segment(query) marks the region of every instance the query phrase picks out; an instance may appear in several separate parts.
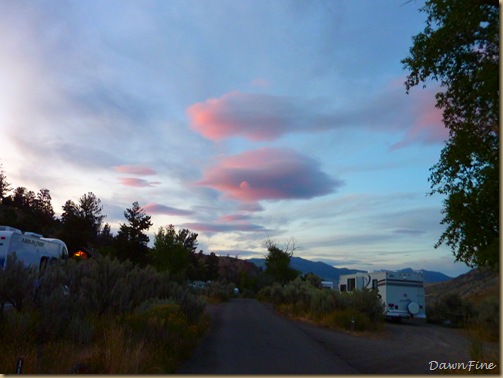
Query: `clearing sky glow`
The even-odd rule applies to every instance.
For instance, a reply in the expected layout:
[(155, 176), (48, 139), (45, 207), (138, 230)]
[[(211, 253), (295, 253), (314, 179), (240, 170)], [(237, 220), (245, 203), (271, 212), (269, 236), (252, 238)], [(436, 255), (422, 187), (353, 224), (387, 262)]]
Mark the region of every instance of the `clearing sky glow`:
[(0, 162), (11, 185), (35, 191), (49, 188), (54, 209), (59, 216), (65, 203), (91, 191), (101, 200), (113, 233), (125, 222), (124, 211), (137, 201), (152, 218), (151, 239), (159, 227), (171, 224), (197, 232), (200, 250), (244, 258), (265, 256), (264, 240), (269, 237), (281, 244), (293, 237), (297, 243), (295, 256), (348, 268), (369, 270), (410, 268), (436, 270), (454, 277), (469, 270), (463, 263), (456, 263), (448, 247), (433, 248), (442, 232), (441, 196), (429, 196), (428, 169), (436, 163), (448, 133), (441, 123), (441, 111), (435, 108), (435, 84), (406, 93), (403, 83), (407, 74), (399, 61), (407, 56), (414, 36), (424, 29), (425, 15), (418, 11), (424, 1), (303, 1), (287, 0), (201, 1), (183, 0), (156, 1), (5, 1), (0, 3), (0, 132)]

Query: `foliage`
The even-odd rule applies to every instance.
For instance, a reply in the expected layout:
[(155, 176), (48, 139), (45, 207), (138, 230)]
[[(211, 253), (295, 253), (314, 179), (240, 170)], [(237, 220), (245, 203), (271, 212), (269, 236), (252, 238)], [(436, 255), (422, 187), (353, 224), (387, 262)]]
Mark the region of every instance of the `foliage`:
[(299, 278), (297, 278), (284, 286), (276, 283), (261, 290), (258, 295), (260, 299), (270, 301), (282, 312), (292, 316), (309, 320), (326, 327), (360, 331), (381, 329), (384, 319), (384, 307), (382, 302), (374, 291), (362, 290), (349, 293), (342, 293), (333, 290), (317, 288)]
[(1, 205), (4, 198), (5, 198), (7, 194), (11, 189), (11, 185), (7, 180), (7, 178), (3, 169), (2, 164), (0, 164), (0, 203)]
[[(101, 259), (82, 261), (69, 260), (65, 265), (48, 266), (41, 276), (34, 306), (27, 302), (17, 311), (6, 311), (0, 322), (0, 368), (2, 372), (13, 373), (17, 358), (22, 355), (25, 361), (23, 373), (69, 373), (73, 371), (92, 373), (173, 373), (180, 360), (186, 358), (207, 326), (208, 320), (204, 315), (204, 301), (191, 293), (189, 289), (171, 281), (167, 273), (158, 273), (152, 268), (143, 269), (130, 263), (106, 257)], [(33, 299), (34, 276), (18, 274), (16, 281), (6, 281), (0, 275), (0, 291), (4, 291), (6, 282), (12, 286), (14, 292), (20, 288), (31, 287), (30, 295), (26, 292), (27, 297)], [(13, 272), (19, 272), (18, 266), (10, 262), (5, 271), (13, 277)]]
[(123, 213), (128, 222), (127, 224), (121, 224), (116, 240), (116, 247), (117, 257), (122, 260), (128, 259), (137, 264), (144, 266), (149, 262), (148, 257), (148, 249), (147, 245), (149, 241), (149, 237), (145, 233), (152, 225), (151, 219), (140, 206), (138, 202), (133, 202), (132, 208), (129, 208)]
[(265, 242), (268, 252), (266, 259), (266, 269), (265, 273), (274, 281), (284, 284), (296, 278), (300, 273), (290, 267), (290, 260), (295, 249), (294, 243), (288, 243), (287, 247), (284, 250), (280, 248), (272, 241), (269, 239)]
[(161, 271), (165, 270), (169, 271), (172, 276), (181, 281), (185, 279), (191, 263), (191, 255), (193, 255), (197, 247), (197, 234), (191, 232), (187, 229), (181, 229), (177, 232), (172, 224), (165, 228), (161, 227), (155, 235), (154, 246), (151, 251), (151, 254), (154, 266)]
[(36, 269), (32, 266), (26, 267), (17, 257), (15, 253), (14, 253), (7, 256), (6, 263), (4, 269), (0, 269), (0, 302), (2, 309), (2, 316), (3, 314), (3, 308), (6, 303), (11, 304), (17, 311), (21, 311), (26, 305), (30, 305), (32, 301), (35, 288), (35, 280), (37, 276)]
[(427, 320), (431, 323), (440, 323), (455, 327), (461, 327), (469, 325), (477, 315), (477, 312), (474, 306), (469, 302), (463, 300), (458, 294), (450, 293), (439, 297), (435, 302), (428, 305), (427, 310)]
[(103, 207), (99, 198), (91, 192), (80, 197), (78, 203), (74, 203), (72, 200), (68, 200), (63, 207), (63, 213), (61, 217), (62, 227), (60, 238), (64, 240), (68, 247), (70, 252), (76, 251), (80, 248), (87, 247), (92, 247), (96, 242), (101, 228), (102, 222), (105, 216), (101, 214)]
[(216, 303), (224, 301), (228, 301), (233, 295), (233, 291), (236, 286), (232, 283), (227, 283), (220, 281), (215, 281), (207, 285), (203, 292), (208, 302), (212, 303)]
[(442, 89), (436, 96), (438, 108), (443, 110), (443, 123), (449, 130), (449, 137), (442, 152), (438, 163), (431, 168), (430, 182), (432, 189), (431, 194), (437, 193), (446, 196), (443, 205), (443, 224), (448, 225), (435, 247), (445, 243), (452, 249), (457, 261), (462, 261), (471, 266), (488, 266), (499, 270), (499, 80), (499, 3), (495, 0), (429, 0), (421, 10), (428, 15), (424, 31), (414, 37), (409, 56), (401, 62), (410, 73), (405, 83), (407, 91), (430, 78), (440, 82)]
[(16, 188), (11, 196), (6, 196), (0, 200), (3, 210), (0, 216), (0, 220), (3, 224), (7, 224), (20, 229), (28, 229), (38, 233), (51, 233), (56, 225), (56, 221), (54, 215), (54, 211), (51, 204), (51, 196), (48, 189), (42, 189), (37, 193), (22, 187)]
[(317, 288), (322, 288), (322, 278), (312, 272), (305, 275), (301, 278), (313, 286)]

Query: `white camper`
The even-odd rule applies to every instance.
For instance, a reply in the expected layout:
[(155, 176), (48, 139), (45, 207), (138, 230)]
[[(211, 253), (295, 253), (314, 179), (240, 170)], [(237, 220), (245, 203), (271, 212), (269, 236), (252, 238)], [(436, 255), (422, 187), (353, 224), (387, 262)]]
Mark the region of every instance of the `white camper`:
[(334, 289), (334, 282), (332, 281), (321, 281), (321, 287), (327, 289)]
[(394, 272), (378, 271), (380, 272), (362, 273), (363, 272), (347, 275), (341, 275), (339, 281), (339, 290), (342, 292), (351, 292), (355, 290), (366, 289), (377, 290), (379, 295), (385, 306), (385, 316), (396, 319), (407, 318), (426, 318), (425, 308), (424, 281), (422, 272)]
[(62, 241), (57, 239), (45, 238), (42, 235), (30, 232), (22, 232), (21, 230), (7, 226), (0, 226), (0, 270), (4, 267), (9, 254), (15, 253), (17, 258), (22, 261), (27, 265), (34, 265), (38, 267), (52, 259), (66, 259), (68, 256), (68, 250), (66, 244)]

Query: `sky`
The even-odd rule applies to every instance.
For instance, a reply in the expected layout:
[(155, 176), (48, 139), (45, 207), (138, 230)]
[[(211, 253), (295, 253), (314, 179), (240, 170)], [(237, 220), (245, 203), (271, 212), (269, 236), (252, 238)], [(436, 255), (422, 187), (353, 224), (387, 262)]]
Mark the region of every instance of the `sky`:
[(452, 251), (447, 246), (434, 247), (445, 227), (442, 223), (442, 196), (430, 196), (429, 170), (437, 161), (448, 133), (441, 121), (441, 111), (435, 108), (436, 82), (429, 82), (406, 93), (404, 83), (407, 73), (401, 62), (408, 54), (413, 36), (424, 30), (426, 14), (419, 12), (423, 1), (389, 0), (274, 0), (243, 0), (43, 1), (0, 1), (0, 163), (11, 185), (32, 190), (49, 189), (57, 216), (68, 199), (77, 202), (82, 195), (92, 191), (101, 201), (106, 219), (115, 233), (125, 220), (124, 211), (137, 201), (154, 223), (148, 232), (152, 242), (157, 230), (170, 224), (198, 233), (199, 250), (241, 258), (266, 257), (265, 240), (269, 238), (282, 247), (293, 237), (296, 248), (294, 256), (347, 268), (368, 270), (413, 268), (439, 271), (453, 277), (470, 270), (464, 263), (455, 263)]

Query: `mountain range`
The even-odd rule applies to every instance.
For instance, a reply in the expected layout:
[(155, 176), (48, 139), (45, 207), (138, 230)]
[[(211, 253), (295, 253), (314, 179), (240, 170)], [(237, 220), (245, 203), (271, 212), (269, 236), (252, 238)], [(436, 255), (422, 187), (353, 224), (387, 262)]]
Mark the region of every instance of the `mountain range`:
[[(336, 286), (338, 284), (340, 275), (351, 274), (359, 272), (366, 272), (365, 270), (361, 270), (344, 268), (337, 268), (322, 262), (317, 262), (301, 258), (302, 257), (291, 257), (290, 264), (291, 268), (299, 271), (304, 274), (313, 273), (320, 277), (326, 281), (333, 281)], [(425, 284), (443, 282), (451, 280), (452, 278), (440, 272), (430, 271), (422, 269), (421, 270), (424, 276), (424, 280)], [(248, 260), (259, 267), (265, 269), (265, 258), (253, 258)], [(410, 272), (415, 271), (411, 268), (406, 268), (399, 271), (401, 272)]]

